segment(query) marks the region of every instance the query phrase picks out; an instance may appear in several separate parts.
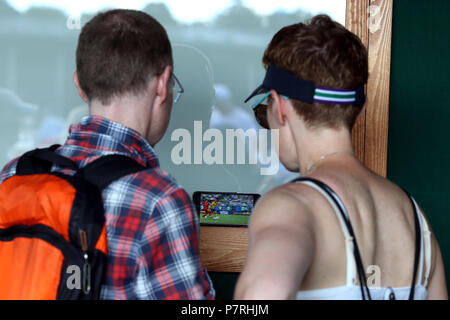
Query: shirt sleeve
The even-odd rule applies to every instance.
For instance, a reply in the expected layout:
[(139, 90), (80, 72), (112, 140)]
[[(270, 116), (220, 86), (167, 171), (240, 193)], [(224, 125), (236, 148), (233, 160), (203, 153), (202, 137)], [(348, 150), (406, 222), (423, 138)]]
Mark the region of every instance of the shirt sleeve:
[(137, 278), (135, 289), (137, 299), (170, 299), (181, 300), (214, 299), (215, 293), (209, 276), (200, 259), (199, 246), (199, 227), (198, 218), (193, 209), (191, 201), (188, 195), (182, 188), (178, 188), (157, 202), (147, 223), (139, 246)]
[(16, 158), (5, 165), (0, 174), (0, 184), (8, 178), (14, 175), (16, 171), (16, 169), (18, 158)]

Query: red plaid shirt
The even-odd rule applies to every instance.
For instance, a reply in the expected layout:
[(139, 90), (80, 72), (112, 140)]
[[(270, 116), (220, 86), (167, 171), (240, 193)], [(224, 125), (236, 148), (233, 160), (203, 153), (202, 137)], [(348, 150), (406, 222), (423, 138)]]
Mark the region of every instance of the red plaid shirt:
[[(57, 152), (72, 159), (81, 167), (101, 156), (112, 154), (122, 154), (130, 157), (149, 168), (147, 170), (127, 176), (112, 183), (103, 192), (108, 244), (108, 260), (105, 280), (101, 292), (101, 299), (213, 299), (215, 293), (208, 275), (199, 258), (199, 227), (198, 218), (193, 209), (189, 196), (168, 173), (160, 169), (157, 155), (145, 139), (137, 132), (104, 118), (91, 116), (83, 119), (80, 124), (72, 125), (66, 142)], [(0, 183), (15, 173), (16, 159), (5, 166), (0, 176)]]

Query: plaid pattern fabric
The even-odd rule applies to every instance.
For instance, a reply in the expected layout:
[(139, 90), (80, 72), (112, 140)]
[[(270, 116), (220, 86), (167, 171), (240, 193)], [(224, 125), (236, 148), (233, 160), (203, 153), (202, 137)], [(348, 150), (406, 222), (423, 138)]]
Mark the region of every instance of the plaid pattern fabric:
[[(158, 159), (153, 149), (141, 135), (130, 129), (102, 117), (90, 116), (82, 119), (81, 123), (71, 126), (69, 136), (65, 144), (57, 152), (72, 159), (81, 167), (101, 156), (112, 154), (122, 154), (130, 157), (149, 168), (147, 170), (124, 177), (110, 184), (103, 192), (108, 244), (108, 260), (105, 280), (101, 292), (101, 299), (213, 299), (215, 294), (209, 277), (199, 258), (199, 223), (188, 194), (181, 188), (169, 174), (159, 168)], [(15, 174), (16, 159), (5, 166), (0, 176), (0, 182)], [(71, 172), (54, 167), (55, 171)]]

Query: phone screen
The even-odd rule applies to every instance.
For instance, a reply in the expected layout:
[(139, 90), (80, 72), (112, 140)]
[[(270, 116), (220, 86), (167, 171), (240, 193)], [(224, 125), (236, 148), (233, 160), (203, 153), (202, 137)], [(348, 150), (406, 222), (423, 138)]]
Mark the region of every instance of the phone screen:
[(223, 193), (220, 192), (194, 192), (194, 203), (200, 218), (200, 224), (203, 225), (238, 226), (248, 226), (249, 219), (256, 202), (260, 195), (256, 194)]

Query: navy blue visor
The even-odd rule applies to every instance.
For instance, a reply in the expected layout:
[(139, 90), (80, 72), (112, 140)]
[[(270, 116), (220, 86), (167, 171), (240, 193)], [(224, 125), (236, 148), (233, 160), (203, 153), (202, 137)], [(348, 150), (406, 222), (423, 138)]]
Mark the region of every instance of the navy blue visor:
[(282, 95), (311, 104), (314, 102), (361, 106), (365, 103), (364, 84), (353, 90), (335, 89), (320, 87), (316, 87), (315, 83), (301, 79), (293, 75), (274, 65), (272, 65), (267, 70), (263, 83), (252, 92), (252, 94), (244, 101), (246, 102), (255, 96), (273, 89), (279, 94)]

